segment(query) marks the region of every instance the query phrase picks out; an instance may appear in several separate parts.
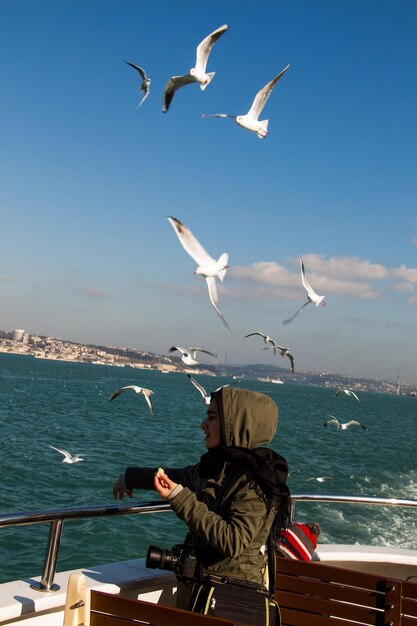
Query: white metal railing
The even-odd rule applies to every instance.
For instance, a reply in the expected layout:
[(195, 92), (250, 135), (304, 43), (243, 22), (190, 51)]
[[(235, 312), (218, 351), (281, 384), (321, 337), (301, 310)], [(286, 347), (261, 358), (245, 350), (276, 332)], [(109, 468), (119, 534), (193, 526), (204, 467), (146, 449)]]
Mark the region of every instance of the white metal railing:
[[(4, 514), (0, 514), (0, 527), (6, 527), (50, 523), (50, 528), (42, 576), (39, 584), (34, 583), (30, 586), (40, 591), (53, 591), (58, 590), (59, 586), (54, 584), (54, 580), (64, 521), (77, 520), (88, 518), (128, 515), (135, 515), (165, 512), (170, 510), (170, 503), (158, 501), (156, 502), (139, 502), (135, 504), (124, 505), (120, 504), (97, 506), (76, 507), (29, 512), (21, 512)], [(292, 516), (294, 518), (295, 504), (304, 502), (338, 503), (387, 506), (417, 508), (417, 500), (390, 498), (382, 498), (358, 496), (321, 495), (303, 494), (291, 494)]]

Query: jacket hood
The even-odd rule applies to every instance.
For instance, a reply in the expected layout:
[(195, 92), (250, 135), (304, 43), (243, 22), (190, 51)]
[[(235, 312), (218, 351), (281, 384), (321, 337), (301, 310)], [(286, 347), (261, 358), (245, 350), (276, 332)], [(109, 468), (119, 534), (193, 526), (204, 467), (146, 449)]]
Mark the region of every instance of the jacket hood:
[(220, 389), (212, 394), (218, 403), (222, 427), (223, 446), (238, 446), (249, 448), (265, 445), (271, 441), (275, 434), (278, 422), (278, 409), (274, 401), (268, 396), (264, 394), (228, 386)]

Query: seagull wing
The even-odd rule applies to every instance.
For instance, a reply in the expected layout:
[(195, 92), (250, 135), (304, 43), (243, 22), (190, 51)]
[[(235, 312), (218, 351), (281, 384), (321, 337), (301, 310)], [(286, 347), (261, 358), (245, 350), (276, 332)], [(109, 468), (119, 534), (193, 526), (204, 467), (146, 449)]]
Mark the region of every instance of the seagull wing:
[(195, 347), (190, 347), (189, 350), (191, 354), (192, 358), (194, 358), (196, 357), (196, 353), (197, 351), (205, 353), (217, 358), (217, 354), (211, 352), (207, 350)]
[(280, 73), (263, 87), (256, 95), (253, 102), (251, 107), (247, 115), (257, 120), (262, 111), (272, 91), (275, 86), (280, 79), (289, 68), (291, 64), (288, 64)]
[(302, 283), (307, 292), (309, 300), (315, 303), (316, 305), (321, 304), (325, 304), (323, 296), (319, 296), (313, 289), (307, 280), (305, 274), (305, 270), (303, 260), (300, 258), (301, 273)]
[(346, 429), (347, 428), (354, 425), (358, 426), (365, 430), (368, 430), (368, 428), (360, 423), (359, 421), (355, 420), (350, 420), (344, 425)]
[(262, 337), (266, 340), (267, 336), (264, 333), (257, 331), (256, 332), (250, 333), (244, 336), (244, 338), (246, 338), (252, 336), (258, 335)]
[(294, 372), (294, 357), (292, 353), (290, 351), (286, 350), (285, 351), (283, 355), (282, 353), (282, 356), (286, 356), (289, 358), (291, 365), (291, 371)]
[(310, 304), (310, 300), (309, 300), (303, 304), (295, 313), (294, 315), (287, 319), (283, 320), (283, 325), (287, 325), (293, 321), (304, 308), (306, 306), (309, 304)]
[(206, 68), (208, 59), (211, 49), (214, 44), (222, 35), (228, 28), (228, 25), (225, 24), (214, 31), (205, 38), (198, 46), (196, 52), (196, 69), (201, 72), (205, 73)]
[(207, 282), (209, 297), (212, 304), (219, 316), (222, 320), (227, 329), (232, 332), (227, 322), (218, 308), (217, 305), (218, 300), (216, 283), (215, 282), (215, 278), (209, 276), (204, 278)]
[(172, 346), (169, 350), (169, 352), (179, 351), (180, 352), (184, 355), (189, 355), (188, 351), (181, 347), (177, 346)]
[(207, 397), (208, 397), (205, 388), (201, 385), (189, 374), (187, 374), (188, 377), (190, 381), (199, 392), (202, 396), (205, 401)]
[(312, 296), (314, 297), (314, 296), (318, 297), (317, 295), (311, 287), (305, 276), (305, 269), (304, 264), (302, 259), (300, 257), (301, 275), (302, 283), (308, 294), (309, 298)]
[(360, 402), (359, 398), (358, 397), (353, 391), (349, 390), (348, 396), (349, 395), (353, 397), (359, 402)]
[(198, 265), (206, 265), (215, 263), (215, 260), (210, 256), (191, 232), (181, 221), (169, 215), (168, 220), (172, 226), (181, 244), (185, 250)]
[(181, 76), (174, 76), (169, 79), (165, 87), (164, 94), (163, 105), (162, 112), (167, 112), (170, 106), (172, 100), (176, 91), (181, 88), (196, 81), (194, 77), (189, 74)]
[(332, 416), (331, 415), (331, 419), (327, 420), (326, 421), (323, 425), (323, 427), (327, 427), (329, 425), (334, 424), (339, 425), (340, 423), (338, 419), (336, 417)]
[(126, 63), (136, 70), (137, 70), (140, 75), (142, 79), (142, 81), (148, 80), (148, 78), (144, 69), (139, 66), (127, 61), (124, 62)]
[(117, 390), (110, 396), (109, 400), (113, 400), (126, 390), (129, 389), (131, 389), (135, 386), (131, 386), (131, 385), (129, 386), (125, 386)]
[(143, 92), (144, 90), (144, 95), (138, 105), (137, 108), (138, 109), (148, 97), (150, 92), (149, 85), (148, 83), (142, 90)]
[(62, 449), (59, 449), (51, 445), (49, 445), (49, 447), (55, 450), (63, 455), (64, 455), (64, 457), (68, 459), (72, 459), (72, 455), (67, 451)]
[(142, 389), (142, 392), (148, 405), (151, 412), (153, 415), (153, 405), (151, 396), (153, 393), (153, 391), (148, 389)]

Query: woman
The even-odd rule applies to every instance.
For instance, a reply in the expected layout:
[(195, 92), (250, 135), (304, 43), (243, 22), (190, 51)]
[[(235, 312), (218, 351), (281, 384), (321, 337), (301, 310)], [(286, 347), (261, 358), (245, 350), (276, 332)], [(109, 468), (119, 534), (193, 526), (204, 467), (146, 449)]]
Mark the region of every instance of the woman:
[[(286, 485), (287, 465), (285, 459), (270, 449), (259, 447), (271, 441), (277, 429), (278, 410), (272, 399), (263, 394), (232, 387), (224, 387), (212, 394), (206, 418), (201, 425), (205, 435), (205, 444), (208, 452), (202, 456), (198, 464), (181, 469), (158, 470), (147, 468), (128, 468), (112, 488), (115, 497), (120, 498), (127, 494), (131, 496), (134, 488), (155, 488), (162, 498), (168, 499), (175, 514), (187, 524), (190, 531), (188, 541), (194, 546), (197, 564), (192, 585), (179, 580), (177, 606), (221, 617), (232, 617), (255, 625), (274, 624), (275, 607), (270, 608), (271, 595), (266, 584), (267, 561), (267, 545), (273, 523), (278, 513), (282, 513), (285, 522), (288, 514), (289, 492)], [(275, 567), (275, 559), (271, 555), (269, 562), (271, 579)]]

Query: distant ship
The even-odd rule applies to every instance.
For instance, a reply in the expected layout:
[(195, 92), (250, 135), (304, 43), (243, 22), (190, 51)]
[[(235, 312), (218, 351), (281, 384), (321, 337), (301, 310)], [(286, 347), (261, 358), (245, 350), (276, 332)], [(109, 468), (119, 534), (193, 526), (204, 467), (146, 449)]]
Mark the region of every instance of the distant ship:
[(285, 384), (283, 383), (285, 382), (278, 378), (263, 377), (259, 377), (257, 380), (261, 382), (264, 382), (276, 384)]

